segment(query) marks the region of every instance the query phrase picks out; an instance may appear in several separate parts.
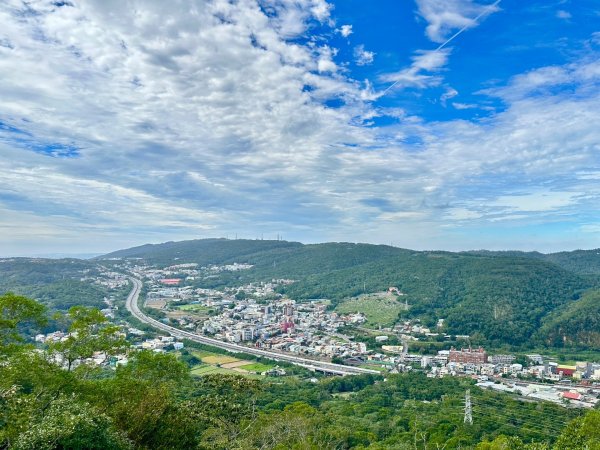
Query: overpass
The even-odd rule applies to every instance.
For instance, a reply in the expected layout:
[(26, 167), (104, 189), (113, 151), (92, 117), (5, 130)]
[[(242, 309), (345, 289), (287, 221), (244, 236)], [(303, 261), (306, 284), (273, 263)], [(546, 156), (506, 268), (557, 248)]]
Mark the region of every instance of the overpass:
[(221, 348), (233, 352), (250, 354), (254, 356), (262, 357), (277, 361), (281, 361), (301, 366), (314, 371), (320, 371), (326, 373), (338, 375), (379, 374), (381, 373), (375, 370), (320, 361), (293, 355), (249, 347), (208, 337), (176, 328), (163, 323), (144, 314), (139, 308), (138, 301), (142, 286), (142, 281), (134, 277), (130, 277), (133, 287), (126, 300), (126, 307), (129, 312), (139, 320), (157, 329), (164, 331), (177, 338), (182, 339), (186, 339), (203, 344)]

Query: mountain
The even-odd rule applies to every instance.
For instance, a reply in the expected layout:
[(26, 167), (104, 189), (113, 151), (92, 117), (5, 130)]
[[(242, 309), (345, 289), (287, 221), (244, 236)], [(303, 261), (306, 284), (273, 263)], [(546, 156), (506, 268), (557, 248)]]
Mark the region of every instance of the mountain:
[[(148, 245), (111, 253), (98, 258), (142, 258), (145, 262), (162, 267), (180, 263), (216, 264), (247, 263), (254, 265), (253, 269), (232, 273), (224, 272), (220, 276), (197, 282), (198, 286), (215, 287), (276, 278), (290, 278), (297, 282), (281, 288), (281, 292), (299, 300), (327, 298), (335, 304), (362, 293), (382, 291), (391, 286), (398, 287), (403, 294), (401, 301), (410, 304), (410, 309), (403, 315), (408, 318), (418, 318), (427, 325), (434, 326), (439, 319), (445, 319), (445, 332), (453, 334), (470, 334), (476, 341), (496, 345), (530, 346), (536, 344), (556, 343), (554, 330), (561, 329), (562, 321), (572, 321), (572, 311), (580, 311), (586, 303), (579, 300), (585, 291), (597, 285), (595, 274), (600, 272), (600, 260), (594, 251), (581, 251), (548, 255), (519, 252), (447, 252), (415, 251), (380, 245), (342, 243), (308, 244), (279, 241), (208, 239)], [(582, 326), (580, 333), (591, 333), (599, 313), (592, 311), (592, 319)], [(566, 344), (575, 345), (576, 338)]]

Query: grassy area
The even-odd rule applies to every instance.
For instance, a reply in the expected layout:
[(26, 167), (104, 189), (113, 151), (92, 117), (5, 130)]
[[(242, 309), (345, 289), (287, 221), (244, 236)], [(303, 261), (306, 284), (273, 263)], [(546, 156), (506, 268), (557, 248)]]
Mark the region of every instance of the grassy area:
[(273, 368), (275, 366), (259, 363), (253, 363), (245, 365), (239, 367), (247, 371), (262, 373), (262, 372), (267, 371)]
[(366, 325), (371, 327), (376, 326), (390, 326), (394, 324), (397, 319), (400, 312), (404, 309), (404, 305), (393, 296), (385, 294), (369, 294), (345, 300), (338, 305), (335, 310), (339, 313), (343, 314), (361, 312), (366, 315), (367, 321)]
[(240, 375), (240, 373), (229, 369), (222, 368), (212, 365), (199, 365), (191, 369), (191, 374), (196, 376), (200, 376), (210, 374), (235, 374)]
[(209, 310), (213, 309), (212, 308), (198, 304), (187, 304), (183, 305), (177, 306), (178, 309), (184, 311), (200, 313), (208, 314)]
[(388, 368), (384, 367), (380, 364), (379, 365), (373, 364), (362, 364), (358, 367), (374, 370), (376, 370), (380, 372), (387, 372), (388, 370)]
[(196, 357), (200, 359), (201, 359), (208, 356), (214, 356), (217, 354), (208, 351), (200, 350), (192, 350), (191, 353)]
[(231, 363), (239, 361), (239, 359), (237, 358), (225, 355), (211, 355), (209, 356), (205, 356), (201, 358), (202, 362), (208, 364), (224, 364)]

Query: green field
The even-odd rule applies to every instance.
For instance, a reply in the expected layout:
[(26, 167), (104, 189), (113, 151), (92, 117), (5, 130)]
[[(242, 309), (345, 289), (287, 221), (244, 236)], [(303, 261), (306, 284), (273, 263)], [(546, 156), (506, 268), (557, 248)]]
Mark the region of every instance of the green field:
[(208, 311), (212, 309), (212, 308), (198, 304), (188, 304), (184, 305), (181, 305), (177, 307), (179, 309), (183, 311), (193, 312), (198, 313), (208, 314)]
[(210, 374), (235, 374), (240, 375), (240, 373), (229, 369), (222, 368), (212, 365), (199, 365), (191, 369), (191, 374), (196, 376), (200, 376)]
[(400, 312), (404, 309), (404, 305), (393, 296), (389, 296), (385, 294), (370, 294), (348, 299), (343, 301), (335, 308), (336, 312), (343, 314), (361, 312), (366, 315), (367, 321), (366, 325), (370, 327), (379, 326), (390, 326), (394, 324), (397, 319)]
[(233, 357), (225, 355), (208, 355), (210, 356), (205, 356), (201, 358), (203, 363), (212, 364), (225, 364), (240, 361), (238, 358)]
[(261, 373), (265, 371), (267, 371), (273, 368), (275, 366), (261, 363), (251, 363), (253, 364), (243, 365), (245, 366), (240, 366), (240, 368), (250, 372), (256, 372)]

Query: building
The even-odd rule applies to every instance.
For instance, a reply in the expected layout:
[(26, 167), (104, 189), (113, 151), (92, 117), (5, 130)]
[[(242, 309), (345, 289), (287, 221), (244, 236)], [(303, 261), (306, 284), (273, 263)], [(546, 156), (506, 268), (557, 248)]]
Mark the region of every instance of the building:
[(511, 365), (515, 359), (515, 356), (511, 355), (494, 355), (490, 356), (490, 363), (498, 365)]
[(457, 351), (453, 346), (450, 351), (448, 360), (450, 363), (473, 364), (482, 364), (486, 363), (488, 358), (485, 350), (481, 347), (475, 350), (471, 348), (458, 350)]
[(572, 377), (576, 371), (577, 367), (575, 366), (558, 365), (555, 370), (556, 370), (555, 374), (556, 373), (564, 377)]
[(574, 392), (564, 392), (561, 394), (562, 398), (569, 400), (574, 400), (579, 401), (582, 399), (582, 395), (580, 393)]
[(288, 317), (292, 317), (294, 313), (294, 308), (292, 304), (286, 304), (284, 307), (283, 311), (284, 315)]
[(542, 356), (538, 354), (531, 354), (527, 355), (527, 357), (532, 363), (542, 365), (540, 364), (544, 364), (544, 361)]

